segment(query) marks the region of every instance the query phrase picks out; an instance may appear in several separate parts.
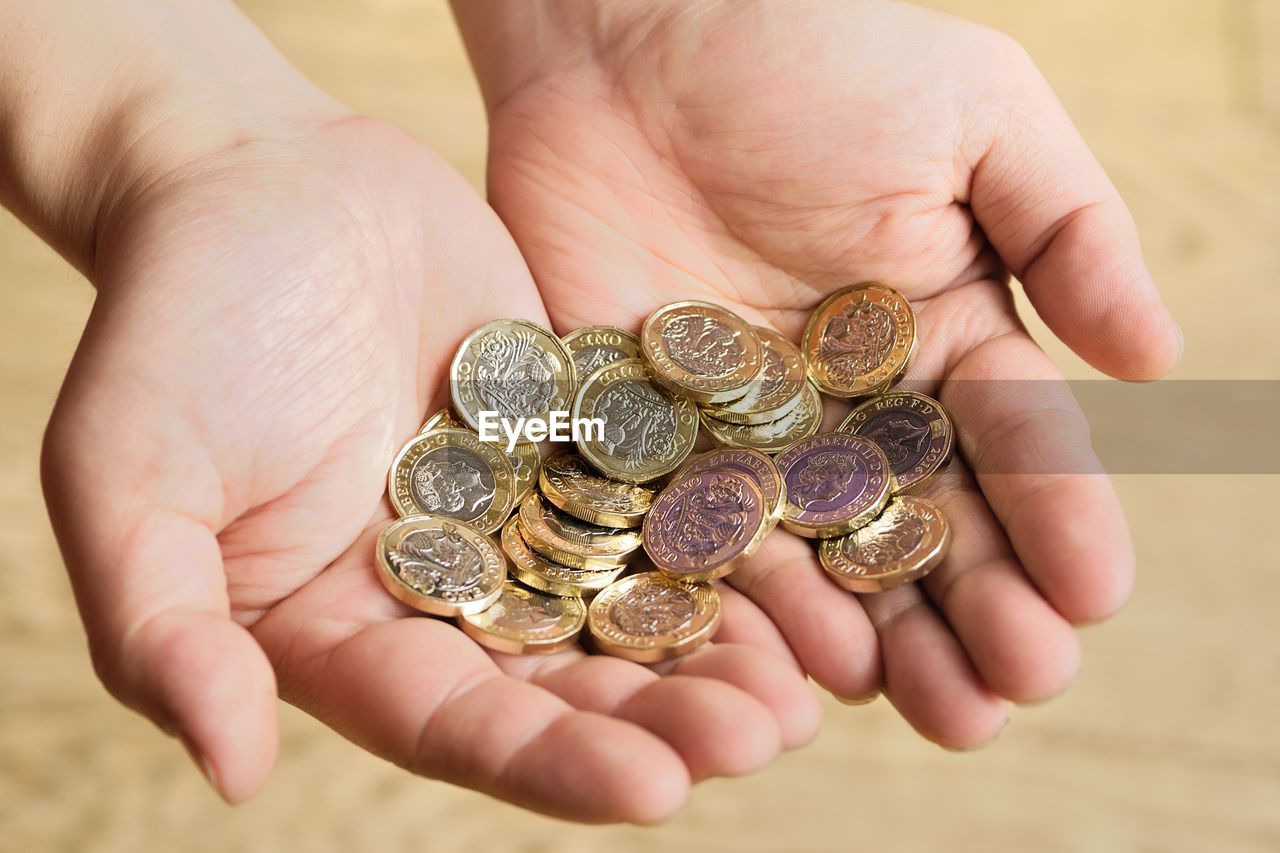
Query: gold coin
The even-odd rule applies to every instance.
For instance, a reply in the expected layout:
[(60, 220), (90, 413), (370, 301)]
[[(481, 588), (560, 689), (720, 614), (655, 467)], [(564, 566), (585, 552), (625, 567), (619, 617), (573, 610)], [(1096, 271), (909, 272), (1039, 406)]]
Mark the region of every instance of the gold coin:
[(777, 422), (755, 425), (732, 424), (713, 418), (706, 409), (701, 411), (701, 421), (715, 445), (723, 447), (742, 447), (755, 449), (765, 453), (778, 453), (796, 441), (814, 435), (821, 426), (823, 411), (822, 399), (813, 383), (805, 382), (801, 403)]
[(562, 342), (571, 355), (580, 381), (591, 375), (595, 370), (619, 360), (641, 357), (640, 341), (635, 335), (617, 327), (605, 325), (594, 325), (577, 328), (562, 338)]
[(724, 403), (744, 396), (763, 367), (763, 347), (754, 329), (739, 316), (720, 306), (704, 302), (684, 301), (671, 303), (656, 310), (644, 322), (640, 336), (643, 352), (654, 369), (654, 378), (668, 389), (704, 404)]
[(643, 543), (640, 530), (603, 527), (582, 521), (557, 509), (535, 492), (528, 496), (520, 505), (519, 516), (525, 540), (532, 549), (547, 558), (574, 568), (606, 569), (623, 565), (633, 557)]
[(673, 482), (661, 492), (644, 524), (644, 549), (654, 565), (665, 574), (681, 581), (709, 581), (728, 575), (754, 553), (769, 531), (769, 509), (760, 490), (749, 475), (735, 470), (722, 469), (690, 474)]
[(497, 530), (515, 508), (514, 469), (503, 454), (468, 430), (444, 428), (416, 436), (398, 452), (392, 465), (389, 478), (390, 499), (398, 514), (405, 516), (424, 514), (447, 516), (470, 524), (487, 534)]
[(825, 433), (798, 441), (777, 456), (775, 462), (786, 484), (787, 496), (782, 523), (785, 528), (798, 535), (808, 537), (826, 537), (844, 535), (865, 524), (881, 512), (891, 496), (893, 484), (891, 469), (883, 452), (869, 439), (841, 433)]
[(945, 468), (953, 455), (954, 433), (950, 419), (939, 402), (925, 395), (914, 392), (896, 391), (878, 396), (855, 408), (840, 425), (837, 431), (870, 438), (884, 451), (889, 460), (900, 492), (914, 492), (923, 489)]
[(577, 377), (572, 357), (558, 337), (542, 326), (523, 320), (496, 320), (482, 326), (465, 338), (454, 357), (450, 370), (451, 399), (455, 413), (471, 428), (479, 431), (481, 412), (493, 412), (515, 424), (517, 418), (550, 420), (551, 411), (569, 411), (577, 386)]
[(747, 393), (741, 398), (716, 406), (707, 407), (707, 413), (719, 420), (739, 424), (762, 424), (775, 421), (785, 416), (801, 402), (806, 380), (806, 366), (798, 348), (778, 332), (764, 327), (754, 327), (764, 349), (764, 361), (760, 376), (752, 383)]
[(426, 515), (402, 518), (388, 525), (379, 536), (375, 551), (377, 574), (386, 589), (400, 601), (417, 610), (440, 616), (455, 616), (482, 611), (500, 597), (506, 577), (506, 560), (492, 539), (474, 527), (447, 517)]
[[(523, 438), (518, 438), (513, 451), (507, 454), (505, 440), (497, 446), (504, 452), (512, 466), (515, 474), (515, 503), (517, 504), (527, 496), (537, 482), (541, 464), (541, 452), (536, 444)], [(439, 410), (427, 419), (420, 431), (419, 435), (443, 428), (452, 428), (472, 431), (448, 407)]]
[(866, 525), (844, 536), (823, 540), (819, 547), (820, 562), (833, 581), (844, 588), (855, 592), (872, 593), (891, 589), (916, 580), (926, 575), (941, 562), (950, 543), (950, 529), (943, 513), (935, 504), (921, 497), (905, 495), (893, 498), (881, 515)]
[(591, 430), (579, 435), (577, 446), (584, 459), (607, 477), (631, 484), (644, 483), (665, 475), (679, 466), (693, 448), (698, 432), (698, 409), (688, 398), (671, 393), (655, 385), (647, 365), (639, 359), (624, 359), (599, 369), (583, 383), (574, 404), (573, 419), (597, 419), (603, 423), (603, 435)]
[(642, 486), (623, 483), (606, 478), (591, 470), (578, 454), (571, 451), (560, 451), (550, 456), (542, 467), (539, 478), (539, 489), (544, 498), (566, 513), (584, 521), (608, 527), (637, 527), (642, 524), (655, 496), (654, 490)]
[(588, 625), (591, 636), (600, 651), (637, 662), (650, 663), (670, 659), (692, 651), (710, 640), (719, 626), (721, 609), (718, 593), (709, 583), (686, 584), (675, 581), (658, 572), (646, 572), (621, 578), (595, 597), (588, 610)]
[(875, 394), (886, 390), (902, 378), (916, 348), (916, 324), (914, 312), (907, 300), (895, 290), (880, 284), (866, 283), (846, 288), (833, 294), (818, 306), (807, 323), (801, 347), (810, 376), (823, 392), (839, 397), (855, 397)]
[(522, 587), (509, 579), (505, 584), (498, 599), (488, 608), (478, 613), (459, 616), (457, 620), (461, 630), (485, 648), (512, 654), (551, 654), (574, 646), (585, 623), (586, 607), (580, 599), (556, 597)]
[(418, 434), (424, 434), (440, 428), (470, 429), (467, 425), (456, 416), (450, 408), (446, 407), (435, 412), (425, 421)]
[(588, 598), (613, 582), (623, 570), (623, 566), (595, 569), (574, 568), (547, 559), (530, 548), (521, 529), (518, 514), (508, 521), (502, 532), (502, 548), (510, 562), (509, 573), (526, 586), (558, 596)]
[(786, 499), (786, 488), (779, 471), (772, 458), (761, 452), (750, 448), (721, 448), (703, 454), (682, 466), (672, 478), (672, 484), (690, 475), (721, 470), (739, 471), (749, 476), (760, 490), (768, 509), (768, 524), (771, 529), (781, 519)]

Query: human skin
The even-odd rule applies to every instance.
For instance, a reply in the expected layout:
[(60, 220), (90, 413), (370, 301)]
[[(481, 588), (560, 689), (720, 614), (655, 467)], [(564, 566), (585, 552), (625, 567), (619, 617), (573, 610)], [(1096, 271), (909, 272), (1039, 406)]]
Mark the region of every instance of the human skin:
[[(1065, 621), (1100, 618), (1124, 600), (1132, 560), (1113, 494), (1098, 477), (972, 488), (959, 469), (942, 492), (957, 528), (956, 552), (927, 591), (951, 590), (938, 612), (918, 592), (838, 598), (796, 543), (780, 538), (724, 597), (726, 620), (716, 645), (660, 670), (574, 651), (535, 660), (485, 653), (450, 624), (413, 615), (383, 592), (371, 569), (373, 537), (391, 514), (383, 496), (388, 459), (446, 393), (448, 359), (465, 333), (500, 312), (567, 329), (587, 319), (630, 323), (667, 298), (709, 295), (790, 333), (820, 293), (860, 277), (898, 281), (922, 307), (922, 377), (1015, 369), (1053, 375), (1013, 318), (995, 256), (954, 237), (965, 210), (942, 214), (937, 253), (922, 253), (898, 227), (898, 203), (916, 213), (922, 201), (878, 189), (863, 199), (781, 205), (780, 247), (725, 236), (750, 223), (760, 202), (730, 188), (758, 184), (762, 168), (804, 197), (840, 183), (801, 174), (785, 158), (725, 158), (711, 178), (665, 161), (670, 139), (637, 145), (632, 112), (569, 107), (552, 92), (591, 94), (625, 79), (581, 59), (606, 43), (654, 68), (620, 84), (658, 94), (679, 83), (679, 62), (701, 25), (726, 15), (748, 40), (761, 20), (706, 4), (699, 15), (645, 18), (628, 7), (604, 5), (607, 43), (557, 25), (572, 3), (539, 23), (538, 51), (514, 51), (508, 32), (486, 29), (484, 14), (540, 14), (534, 5), (459, 10), (493, 113), (492, 210), (443, 160), (391, 127), (356, 115), (303, 80), (224, 0), (0, 3), (0, 198), (92, 281), (99, 293), (48, 428), (42, 465), (47, 500), (100, 676), (112, 694), (182, 739), (219, 792), (237, 802), (259, 788), (276, 756), (276, 692), (366, 748), (410, 769), (573, 820), (654, 822), (681, 807), (693, 780), (752, 771), (816, 733), (819, 712), (802, 672), (848, 698), (884, 689), (916, 727), (947, 746), (985, 741), (1003, 719), (1002, 697), (1032, 699), (1059, 690), (1074, 665), (1074, 639)], [(1054, 330), (1098, 365), (1131, 379), (1155, 375), (1175, 360), (1176, 343), (1142, 268), (1124, 209), (1072, 136), (1065, 151), (1076, 172), (1043, 171), (994, 124), (952, 130), (958, 194), (968, 173), (974, 210), (1011, 268), (1044, 270), (1025, 279)], [(949, 397), (940, 391), (972, 438), (1002, 430), (990, 406)], [(612, 200), (586, 172), (597, 167), (627, 186), (656, 180), (682, 201), (627, 191)], [(717, 63), (711, 101), (731, 99), (755, 58)], [(943, 34), (958, 69), (985, 31), (950, 22)], [(707, 218), (693, 190), (749, 203), (751, 216)], [(1102, 533), (1086, 542), (1049, 518), (1066, 507)], [(536, 190), (577, 155), (587, 158), (555, 194)], [(648, 22), (669, 29), (648, 59), (635, 42)], [(1016, 102), (1065, 123), (1046, 90)], [(1015, 434), (977, 455), (1052, 439)], [(813, 10), (813, 25), (877, 7)], [(829, 249), (833, 221), (863, 236)], [(673, 228), (672, 212), (698, 211), (697, 229)], [(713, 110), (700, 136), (724, 139)], [(1015, 648), (999, 648), (1013, 629), (1029, 631)], [(645, 224), (629, 235), (614, 213)], [(1083, 306), (1088, 329), (1067, 331)], [(945, 27), (930, 17), (901, 29)], [(871, 99), (891, 106), (892, 87)]]

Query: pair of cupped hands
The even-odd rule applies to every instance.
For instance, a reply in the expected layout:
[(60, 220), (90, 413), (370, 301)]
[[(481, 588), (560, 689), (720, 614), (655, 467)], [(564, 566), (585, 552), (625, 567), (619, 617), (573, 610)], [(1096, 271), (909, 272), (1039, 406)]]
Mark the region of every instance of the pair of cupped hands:
[[(45, 488), (101, 677), (114, 695), (181, 738), (222, 796), (243, 801), (263, 784), (277, 753), (277, 694), (364, 747), (410, 770), (573, 820), (655, 822), (677, 811), (701, 778), (749, 773), (816, 736), (822, 710), (806, 677), (850, 704), (884, 695), (921, 735), (950, 749), (976, 748), (1002, 731), (1010, 703), (1035, 703), (1062, 692), (1079, 667), (1075, 626), (1107, 617), (1125, 602), (1135, 565), (1118, 498), (1090, 455), (1085, 422), (1054, 366), (1018, 322), (1008, 280), (1015, 274), (1048, 327), (1089, 363), (1120, 379), (1157, 378), (1177, 361), (1181, 340), (1145, 268), (1131, 216), (1032, 62), (1008, 37), (941, 14), (883, 2), (778, 2), (556, 6), (536, 26), (514, 12), (502, 22), (490, 3), (459, 4), (458, 15), (491, 113), (488, 203), (441, 158), (392, 126), (353, 114), (290, 76), (304, 118), (276, 119), (200, 155), (133, 170), (104, 204), (90, 265), (99, 295), (49, 428), (44, 459)], [(487, 653), (449, 622), (415, 615), (386, 594), (372, 571), (375, 535), (392, 514), (383, 494), (393, 453), (447, 397), (449, 359), (465, 334), (495, 317), (523, 317), (562, 331), (602, 322), (635, 330), (656, 305), (690, 298), (716, 302), (796, 340), (811, 309), (832, 290), (870, 279), (899, 288), (919, 313), (919, 351), (907, 379), (942, 400), (957, 424), (959, 457), (926, 494), (943, 508), (955, 531), (950, 556), (921, 584), (875, 595), (849, 595), (824, 578), (811, 543), (780, 531), (720, 588), (725, 620), (714, 644), (669, 665), (650, 667), (575, 650), (540, 658)], [(201, 103), (201, 122), (216, 123), (219, 104)]]

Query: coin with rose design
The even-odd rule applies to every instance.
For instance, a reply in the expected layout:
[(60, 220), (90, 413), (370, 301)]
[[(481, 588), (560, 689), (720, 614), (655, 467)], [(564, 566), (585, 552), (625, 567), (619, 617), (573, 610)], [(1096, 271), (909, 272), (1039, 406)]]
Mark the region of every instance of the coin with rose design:
[(866, 525), (844, 536), (823, 540), (819, 548), (820, 563), (834, 582), (850, 591), (872, 593), (891, 589), (922, 578), (942, 561), (950, 542), (950, 529), (942, 510), (926, 498), (901, 494), (892, 500), (881, 515)]
[(688, 462), (673, 475), (672, 484), (689, 475), (722, 470), (737, 471), (750, 477), (763, 495), (768, 512), (768, 523), (771, 528), (780, 521), (785, 501), (785, 486), (774, 461), (764, 453), (750, 448), (722, 448), (707, 452)]
[(811, 315), (803, 335), (801, 347), (810, 376), (823, 392), (838, 397), (860, 397), (882, 392), (897, 382), (905, 372), (915, 351), (917, 337), (914, 311), (907, 300), (895, 290), (879, 283), (864, 283), (840, 290), (822, 302)]
[(580, 599), (559, 597), (528, 589), (508, 579), (495, 603), (480, 612), (456, 617), (463, 632), (484, 647), (509, 654), (549, 654), (561, 651), (574, 645), (585, 623), (586, 607)]
[(470, 525), (443, 516), (410, 516), (391, 523), (380, 533), (375, 549), (377, 574), (384, 587), (398, 600), (420, 611), (441, 616), (455, 616), (484, 610), (499, 597), (506, 577), (506, 560), (491, 538)]
[(696, 301), (681, 301), (667, 304), (654, 311), (644, 322), (640, 337), (643, 354), (653, 368), (655, 379), (669, 390), (703, 404), (723, 403), (740, 398), (747, 393), (763, 368), (764, 350), (756, 330), (735, 313), (719, 305)]
[(588, 627), (594, 643), (600, 651), (637, 662), (650, 663), (666, 660), (688, 653), (711, 640), (721, 621), (720, 597), (712, 585), (704, 583), (681, 583), (655, 571), (632, 575), (616, 581), (593, 599), (588, 611)]
[(717, 470), (690, 474), (671, 483), (658, 497), (644, 523), (644, 549), (656, 568), (675, 579), (683, 581), (708, 581), (728, 575), (756, 550), (769, 531), (768, 508), (759, 489), (748, 475), (732, 470)]

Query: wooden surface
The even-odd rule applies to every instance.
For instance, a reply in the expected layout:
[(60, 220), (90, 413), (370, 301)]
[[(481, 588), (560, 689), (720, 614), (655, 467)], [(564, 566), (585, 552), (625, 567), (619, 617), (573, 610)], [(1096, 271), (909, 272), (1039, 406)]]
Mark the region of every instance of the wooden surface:
[[(998, 744), (977, 754), (949, 754), (918, 739), (884, 702), (853, 709), (832, 702), (819, 740), (754, 778), (704, 784), (684, 813), (660, 829), (572, 827), (408, 775), (360, 752), (295, 710), (283, 707), (283, 756), (265, 792), (247, 806), (230, 811), (197, 778), (180, 746), (111, 702), (94, 678), (39, 494), (36, 459), (42, 427), (92, 298), (90, 288), (16, 222), (0, 215), (0, 644), (0, 851), (414, 850), (559, 851), (724, 850), (1010, 851), (1274, 851), (1280, 849), (1280, 562), (1274, 542), (1278, 477), (1126, 476), (1117, 479), (1135, 532), (1141, 564), (1137, 597), (1117, 621), (1086, 631), (1083, 674), (1069, 695), (1045, 707), (1020, 709)], [(1183, 378), (1280, 377), (1280, 25), (1277, 0), (1024, 0), (948, 0), (941, 6), (1014, 33), (1037, 58), (1135, 210), (1156, 275), (1187, 333)], [(478, 184), (484, 167), (484, 115), (444, 4), (427, 0), (244, 0), (246, 9), (299, 65), (333, 93), (364, 110), (397, 121), (438, 149)], [(1046, 343), (1073, 377), (1091, 374), (1057, 345)]]

